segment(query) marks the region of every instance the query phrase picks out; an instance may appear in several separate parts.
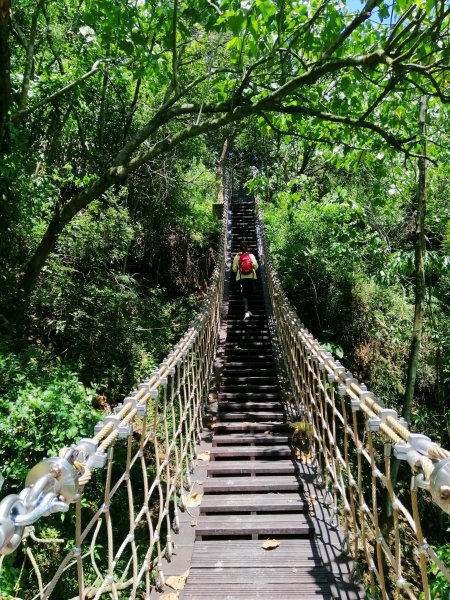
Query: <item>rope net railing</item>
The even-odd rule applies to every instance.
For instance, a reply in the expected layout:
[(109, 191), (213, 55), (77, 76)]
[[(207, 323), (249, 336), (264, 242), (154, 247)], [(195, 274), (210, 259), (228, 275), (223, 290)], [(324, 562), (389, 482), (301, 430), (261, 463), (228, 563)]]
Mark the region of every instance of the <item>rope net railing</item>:
[[(170, 559), (173, 551), (171, 532), (179, 530), (180, 512), (186, 505), (195, 483), (191, 479), (195, 458), (195, 446), (200, 437), (203, 412), (208, 398), (209, 384), (217, 343), (221, 315), (227, 236), (228, 205), (225, 199), (221, 235), (216, 266), (206, 298), (199, 313), (183, 336), (159, 367), (95, 427), (93, 437), (82, 439), (70, 448), (62, 449), (58, 457), (46, 459), (30, 470), (22, 492), (4, 497), (0, 504), (0, 597), (19, 597), (33, 600), (51, 598), (92, 598), (96, 600), (105, 595), (111, 598), (150, 598), (151, 591), (164, 585), (163, 558)], [(73, 533), (70, 539), (55, 539), (49, 534), (39, 537), (33, 525), (42, 517), (65, 511)], [(5, 594), (2, 564), (7, 555), (15, 551), (23, 553), (23, 562), (13, 587), (14, 595)], [(52, 519), (61, 519), (59, 514), (48, 518), (50, 532)]]
[[(276, 330), (287, 380), (286, 411), (293, 425), (309, 438), (311, 456), (317, 471), (316, 483), (322, 485), (331, 515), (331, 523), (344, 529), (347, 549), (356, 560), (355, 569), (361, 564), (368, 575), (372, 598), (431, 598), (428, 574), (431, 566), (450, 582), (449, 569), (425, 539), (418, 501), (432, 502), (445, 512), (450, 513), (450, 453), (422, 434), (411, 432), (395, 410), (387, 407), (335, 359), (304, 327), (283, 291), (272, 262), (265, 237), (261, 204), (257, 200), (258, 212), (258, 226), (264, 256), (267, 282), (272, 303)], [(408, 466), (410, 480), (399, 479), (395, 487), (391, 480), (391, 455)], [(392, 515), (383, 519), (383, 501), (388, 494)]]

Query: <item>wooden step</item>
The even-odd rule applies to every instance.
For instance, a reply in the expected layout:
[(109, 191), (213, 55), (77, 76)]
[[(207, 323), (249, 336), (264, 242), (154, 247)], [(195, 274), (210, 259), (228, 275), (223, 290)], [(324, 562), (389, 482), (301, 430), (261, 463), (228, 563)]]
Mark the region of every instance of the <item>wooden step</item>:
[(257, 536), (256, 539), (264, 539), (268, 536), (289, 536), (310, 537), (314, 535), (314, 529), (308, 517), (300, 514), (276, 514), (252, 515), (245, 514), (243, 515), (200, 515), (196, 528), (196, 539), (201, 539), (205, 537), (227, 536), (232, 537), (240, 537)]
[(233, 332), (227, 334), (227, 343), (225, 347), (232, 347), (237, 345), (242, 347), (242, 344), (265, 344), (268, 346), (272, 346), (270, 336), (266, 335), (262, 335), (257, 332), (252, 333), (250, 332), (246, 333), (246, 332), (235, 334)]
[(261, 423), (242, 421), (244, 422), (234, 422), (226, 423), (222, 422), (216, 423), (215, 429), (215, 433), (220, 434), (224, 434), (228, 432), (233, 432), (235, 433), (242, 432), (246, 433), (251, 432), (283, 432), (290, 431), (289, 427), (286, 423), (277, 421), (278, 422), (271, 422), (269, 421)]
[(315, 600), (332, 600), (328, 580), (324, 574), (322, 581), (317, 581), (313, 575), (307, 576), (297, 570), (292, 573), (292, 569), (272, 568), (263, 569), (254, 567), (246, 571), (245, 578), (238, 568), (221, 572), (219, 577), (216, 570), (206, 569), (191, 569), (187, 584), (183, 592), (183, 600)]
[(215, 434), (212, 441), (213, 446), (228, 445), (230, 446), (234, 444), (239, 445), (247, 444), (260, 445), (265, 445), (288, 444), (291, 438), (289, 435), (278, 435), (268, 431), (265, 433), (257, 433), (253, 434), (237, 433), (231, 433), (219, 435)]
[(242, 385), (251, 386), (258, 386), (258, 390), (260, 386), (270, 385), (274, 385), (279, 388), (278, 382), (275, 376), (271, 375), (263, 376), (255, 375), (246, 377), (244, 376), (232, 376), (227, 374), (227, 375), (221, 377), (221, 382), (223, 386), (227, 386), (227, 390), (232, 386), (244, 386)]
[(235, 328), (228, 329), (227, 334), (227, 338), (229, 341), (234, 340), (240, 341), (244, 337), (247, 339), (259, 339), (261, 338), (270, 340), (271, 338), (269, 335), (265, 325), (252, 327), (252, 324), (248, 325), (248, 322), (245, 321), (247, 329), (238, 328), (234, 329)]
[(263, 567), (274, 567), (272, 566), (307, 568), (310, 572), (314, 569), (321, 569), (323, 564), (315, 543), (308, 538), (298, 540), (288, 539), (281, 540), (278, 548), (274, 551), (267, 551), (261, 548), (261, 542), (254, 540), (231, 540), (227, 541), (219, 540), (204, 541), (194, 545), (193, 562), (204, 567), (217, 567), (216, 561), (220, 558), (220, 567), (224, 569), (239, 568), (244, 569), (256, 566)]
[(280, 410), (280, 401), (271, 401), (263, 402), (265, 401), (257, 402), (241, 397), (234, 401), (219, 397), (219, 401), (218, 408), (219, 412), (228, 412), (244, 410), (255, 412), (264, 411), (262, 412), (273, 411), (275, 412)]
[(217, 477), (209, 478), (204, 482), (203, 487), (205, 493), (267, 492), (275, 490), (282, 492), (291, 492), (300, 490), (300, 484), (294, 476), (284, 475), (259, 475), (261, 476), (248, 477), (244, 476), (238, 477)]
[(267, 394), (276, 394), (278, 398), (281, 398), (280, 386), (276, 383), (268, 384), (270, 383), (259, 385), (255, 384), (227, 383), (227, 385), (223, 385), (222, 388), (221, 394), (235, 394), (238, 398), (241, 396), (255, 397), (259, 399), (265, 398)]
[(261, 373), (259, 374), (275, 373), (275, 360), (269, 361), (271, 362), (265, 364), (249, 362), (244, 362), (242, 359), (234, 362), (228, 359), (225, 362), (223, 372), (227, 374), (234, 373), (243, 373), (244, 375), (247, 373)]
[(279, 404), (282, 397), (281, 391), (274, 392), (266, 391), (263, 387), (260, 391), (221, 391), (217, 394), (220, 400), (232, 402), (246, 402), (250, 404), (260, 402), (270, 402), (273, 404)]
[(259, 412), (247, 411), (243, 411), (239, 412), (220, 412), (220, 422), (233, 421), (256, 421), (256, 422), (277, 420), (282, 421), (284, 415), (282, 411), (277, 412), (275, 411), (263, 411)]
[(290, 446), (213, 446), (210, 451), (210, 459), (214, 460), (218, 458), (226, 458), (231, 459), (239, 457), (244, 458), (263, 458), (267, 460), (275, 460), (279, 458), (287, 458), (291, 456), (292, 452)]
[[(295, 475), (296, 469), (291, 460), (285, 460), (281, 459), (276, 461), (264, 460), (259, 460), (235, 461), (231, 460), (227, 461), (214, 461), (208, 465), (207, 471), (208, 477), (232, 475), (253, 475), (257, 477), (261, 477), (267, 475), (277, 475), (281, 476), (286, 475)], [(273, 476), (271, 480), (276, 479)]]
[(255, 369), (247, 369), (242, 367), (236, 366), (232, 366), (229, 364), (223, 368), (223, 373), (222, 380), (225, 381), (229, 379), (241, 378), (244, 379), (250, 379), (253, 377), (257, 380), (259, 377), (268, 378), (276, 377), (276, 368), (260, 368), (256, 371)]
[(239, 342), (233, 342), (229, 344), (225, 344), (225, 349), (226, 353), (238, 353), (242, 352), (249, 353), (257, 352), (259, 354), (269, 354), (269, 355), (273, 353), (273, 348), (271, 342), (258, 342), (254, 341), (248, 342), (242, 340)]
[(267, 512), (304, 512), (308, 505), (296, 494), (289, 493), (285, 494), (281, 493), (270, 492), (266, 494), (204, 494), (200, 508), (200, 514), (223, 513), (254, 512), (258, 513)]

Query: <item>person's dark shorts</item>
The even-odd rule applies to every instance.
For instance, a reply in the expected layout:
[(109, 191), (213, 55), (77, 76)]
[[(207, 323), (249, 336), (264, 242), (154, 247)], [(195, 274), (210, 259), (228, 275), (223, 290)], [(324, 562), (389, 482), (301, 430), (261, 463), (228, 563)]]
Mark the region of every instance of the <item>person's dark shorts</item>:
[(249, 303), (249, 311), (250, 309), (250, 303), (253, 295), (254, 285), (255, 280), (253, 279), (248, 278), (244, 278), (240, 280), (241, 293), (243, 298), (247, 298), (247, 299)]

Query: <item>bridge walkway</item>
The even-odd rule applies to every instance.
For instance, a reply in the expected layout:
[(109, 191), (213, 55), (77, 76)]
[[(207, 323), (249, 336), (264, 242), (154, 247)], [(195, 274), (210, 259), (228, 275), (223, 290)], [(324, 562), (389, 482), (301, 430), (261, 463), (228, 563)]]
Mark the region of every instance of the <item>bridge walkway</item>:
[[(221, 357), (220, 381), (217, 396), (213, 400), (209, 417), (212, 432), (204, 435), (207, 445), (199, 448), (199, 455), (210, 459), (200, 465), (196, 477), (203, 494), (201, 504), (193, 519), (185, 518), (184, 530), (178, 543), (178, 551), (186, 542), (186, 537), (191, 539), (191, 546), (178, 557), (187, 561), (184, 568), (176, 558), (175, 564), (164, 566), (164, 573), (189, 572), (185, 586), (178, 596), (184, 600), (249, 600), (260, 598), (275, 600), (323, 598), (362, 598), (361, 592), (341, 578), (338, 587), (329, 563), (325, 566), (317, 538), (321, 528), (330, 528), (323, 518), (321, 525), (312, 516), (315, 510), (315, 495), (310, 487), (313, 476), (312, 470), (305, 465), (301, 466), (291, 445), (291, 431), (283, 411), (282, 396), (269, 329), (261, 275), (257, 278), (251, 309), (253, 316), (247, 321), (243, 321), (244, 312), (238, 284), (232, 273), (225, 300), (227, 316), (223, 323), (225, 336), (218, 353)], [(229, 265), (243, 240), (260, 263), (256, 236), (254, 203), (239, 196), (231, 204), (231, 244), (228, 260)], [(337, 535), (326, 531), (326, 536), (333, 547), (331, 554), (341, 553), (336, 545)]]

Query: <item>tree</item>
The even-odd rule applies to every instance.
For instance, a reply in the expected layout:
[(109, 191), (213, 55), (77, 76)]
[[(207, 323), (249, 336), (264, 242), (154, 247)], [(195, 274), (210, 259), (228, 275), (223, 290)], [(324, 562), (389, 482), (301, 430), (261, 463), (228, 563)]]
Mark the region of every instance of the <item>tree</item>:
[[(280, 4), (272, 0), (249, 2), (223, 1), (219, 3), (185, 2), (115, 3), (105, 0), (69, 7), (70, 18), (79, 30), (68, 29), (57, 37), (51, 30), (62, 6), (46, 7), (48, 21), (44, 27), (44, 2), (32, 3), (31, 20), (22, 14), (23, 22), (27, 22), (28, 38), (19, 57), (22, 70), (22, 88), (7, 126), (32, 129), (34, 119), (51, 118), (51, 107), (57, 106), (59, 113), (70, 110), (76, 94), (83, 97), (85, 85), (103, 71), (103, 87), (113, 71), (124, 79), (136, 78), (135, 95), (124, 106), (128, 126), (123, 128), (125, 143), (113, 142), (106, 168), (104, 155), (97, 162), (98, 170), (83, 171), (78, 183), (55, 203), (45, 232), (25, 268), (18, 288), (23, 301), (33, 290), (47, 259), (64, 227), (80, 212), (112, 186), (124, 184), (130, 174), (189, 139), (254, 116), (284, 131), (294, 125), (298, 134), (315, 143), (328, 142), (378, 151), (386, 144), (409, 157), (417, 155), (414, 146), (417, 134), (409, 107), (425, 94), (442, 103), (448, 102), (449, 6), (441, 0), (416, 3), (398, 2), (390, 8), (379, 0), (370, 0), (354, 15), (336, 2), (314, 1), (305, 4), (289, 1)], [(75, 72), (94, 54), (98, 54), (94, 65), (67, 81), (64, 65), (72, 62), (75, 43), (81, 48)], [(37, 60), (38, 42), (42, 67), (33, 84), (36, 100), (30, 101), (31, 72)], [(84, 37), (72, 43), (63, 42), (64, 33), (70, 39)], [(79, 145), (83, 119), (79, 118)], [(139, 111), (133, 127), (128, 124)], [(377, 23), (377, 12), (384, 24)]]
[(9, 0), (1, 0), (0, 5), (0, 155), (1, 157), (4, 144), (5, 130), (11, 99), (10, 72), (9, 32), (10, 22), (10, 5)]

